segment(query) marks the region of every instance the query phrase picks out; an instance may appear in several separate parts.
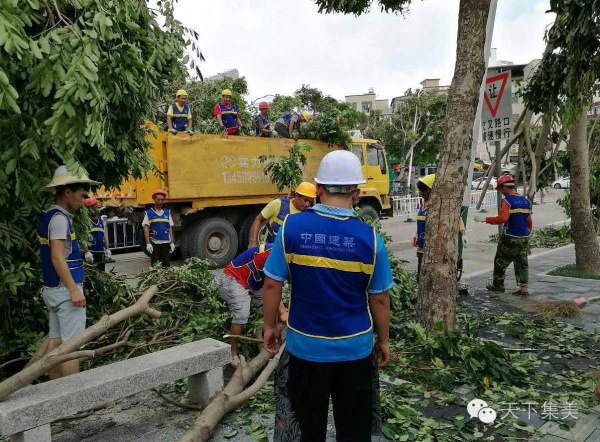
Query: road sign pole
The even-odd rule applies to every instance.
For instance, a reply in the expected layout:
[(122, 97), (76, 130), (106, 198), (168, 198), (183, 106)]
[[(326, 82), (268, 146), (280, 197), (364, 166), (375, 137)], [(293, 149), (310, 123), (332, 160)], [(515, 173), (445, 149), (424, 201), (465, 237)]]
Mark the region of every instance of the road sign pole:
[[(495, 150), (496, 162), (495, 171), (497, 181), (501, 176), (502, 171), (501, 162), (501, 142), (496, 140), (495, 145)], [(499, 215), (501, 207), (502, 199), (502, 194), (496, 185), (497, 197), (497, 211)], [(498, 225), (498, 238), (499, 240), (502, 233), (503, 227), (502, 225)]]

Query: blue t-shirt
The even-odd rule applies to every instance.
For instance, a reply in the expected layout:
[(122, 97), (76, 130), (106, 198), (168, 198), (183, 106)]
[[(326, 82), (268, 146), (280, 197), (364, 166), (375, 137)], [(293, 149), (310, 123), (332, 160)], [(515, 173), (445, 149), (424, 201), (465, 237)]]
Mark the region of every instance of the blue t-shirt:
[[(286, 336), (286, 348), (297, 357), (310, 361), (319, 362), (328, 362), (347, 361), (361, 359), (371, 354), (373, 343), (373, 332), (366, 333), (346, 338), (332, 340), (306, 336), (288, 328)], [(372, 277), (367, 289), (368, 295), (377, 295), (388, 291), (394, 284), (386, 248), (380, 236), (376, 234), (376, 259)], [(265, 275), (274, 280), (280, 282), (287, 280), (289, 276), (289, 270), (284, 251), (282, 235), (280, 228), (264, 268)], [(352, 210), (339, 208), (319, 204), (312, 209), (322, 214), (356, 218)]]

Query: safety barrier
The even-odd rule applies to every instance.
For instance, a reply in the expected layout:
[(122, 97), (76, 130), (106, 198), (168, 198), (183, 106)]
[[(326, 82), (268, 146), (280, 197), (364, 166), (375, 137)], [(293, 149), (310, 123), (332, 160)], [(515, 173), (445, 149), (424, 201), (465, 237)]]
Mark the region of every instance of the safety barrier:
[[(404, 197), (392, 197), (394, 216), (395, 217), (415, 218), (422, 203), (422, 199), (419, 197), (406, 196)], [(496, 191), (487, 191), (481, 206), (482, 210), (491, 207), (496, 207), (497, 203), (497, 196)], [(475, 208), (480, 197), (482, 191), (472, 191), (471, 194), (469, 207), (472, 209)]]
[(116, 250), (130, 248), (139, 246), (141, 237), (139, 238), (138, 232), (134, 225), (130, 224), (126, 218), (116, 218), (118, 219), (105, 220), (105, 234), (108, 241), (109, 249), (112, 250)]

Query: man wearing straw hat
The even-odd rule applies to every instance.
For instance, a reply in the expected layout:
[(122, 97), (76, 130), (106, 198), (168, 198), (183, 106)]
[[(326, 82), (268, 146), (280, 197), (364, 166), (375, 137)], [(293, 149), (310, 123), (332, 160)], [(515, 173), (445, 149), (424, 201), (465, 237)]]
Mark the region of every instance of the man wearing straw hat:
[[(83, 206), (91, 185), (101, 184), (90, 179), (84, 171), (76, 174), (63, 165), (55, 170), (52, 181), (45, 187), (55, 190), (55, 202), (42, 214), (38, 230), (38, 239), (42, 265), (43, 281), (42, 295), (49, 312), (49, 352), (85, 329), (86, 321), (86, 300), (83, 294), (83, 262), (78, 242), (75, 235), (72, 212)], [(49, 370), (49, 375), (52, 380), (79, 372), (79, 360), (71, 360)]]

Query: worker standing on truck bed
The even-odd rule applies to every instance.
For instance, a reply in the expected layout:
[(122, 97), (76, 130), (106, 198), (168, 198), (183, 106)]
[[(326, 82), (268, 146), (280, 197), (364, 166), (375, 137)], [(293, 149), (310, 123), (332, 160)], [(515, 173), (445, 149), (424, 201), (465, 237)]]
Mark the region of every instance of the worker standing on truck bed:
[(188, 96), (185, 90), (182, 89), (177, 91), (176, 96), (176, 101), (169, 106), (167, 113), (167, 121), (168, 129), (172, 134), (176, 134), (179, 132), (186, 132), (191, 135), (195, 134), (192, 130), (192, 117), (191, 112), (187, 103)]
[(259, 114), (255, 116), (254, 120), (255, 130), (255, 136), (260, 137), (270, 137), (273, 132), (274, 131), (270, 128), (270, 124), (268, 118), (268, 114), (270, 107), (269, 103), (265, 102), (261, 102), (259, 105)]
[(146, 250), (151, 256), (151, 264), (153, 267), (155, 263), (160, 262), (163, 267), (170, 267), (170, 255), (175, 249), (172, 227), (174, 224), (169, 209), (163, 207), (165, 199), (167, 195), (165, 191), (161, 189), (157, 189), (153, 193), (154, 206), (146, 211), (144, 219), (142, 223), (146, 244)]
[(300, 138), (302, 138), (301, 123), (309, 121), (311, 117), (310, 113), (306, 112), (298, 113), (299, 112), (288, 113), (284, 115), (278, 119), (275, 125), (275, 130), (281, 137), (286, 138), (293, 138), (293, 131), (295, 128), (298, 132)]
[[(262, 306), (262, 290), (264, 282), (264, 265), (273, 244), (263, 244), (258, 247), (253, 247), (245, 251), (228, 264), (220, 278), (217, 287), (221, 297), (227, 304), (232, 314), (231, 335), (230, 341), (232, 357), (232, 364), (235, 368), (240, 362), (237, 350), (237, 336), (242, 334), (244, 325), (248, 322), (251, 304), (258, 307)], [(287, 312), (282, 302), (279, 306), (279, 322), (284, 325), (287, 321)]]
[(228, 89), (222, 90), (222, 101), (216, 104), (214, 108), (214, 114), (223, 133), (223, 138), (227, 138), (228, 135), (237, 135), (241, 129), (241, 121), (238, 114), (236, 106), (231, 102), (232, 98), (232, 92)]
[(90, 220), (90, 228), (89, 232), (92, 238), (89, 247), (84, 247), (84, 255), (87, 262), (95, 265), (97, 269), (103, 272), (105, 271), (105, 264), (106, 258), (111, 258), (111, 252), (108, 246), (108, 242), (105, 233), (105, 228), (103, 220), (98, 215), (98, 202), (96, 198), (92, 197), (84, 200), (84, 205), (88, 208)]
[[(285, 198), (278, 198), (270, 202), (256, 217), (252, 225), (250, 233), (249, 248), (256, 246), (258, 242), (263, 243), (268, 243), (273, 242), (279, 229), (287, 215), (302, 212), (314, 204), (316, 196), (316, 188), (312, 183), (302, 182), (297, 187), (293, 193), (292, 191), (291, 199)], [(261, 225), (266, 221), (265, 225), (261, 230)], [(256, 240), (260, 237), (260, 241)]]
[[(362, 222), (351, 209), (359, 196), (358, 186), (365, 183), (359, 159), (352, 152), (337, 150), (327, 154), (322, 160), (315, 180), (321, 203), (295, 216), (287, 217), (277, 236), (265, 265), (264, 304), (264, 348), (273, 354), (279, 351), (281, 333), (277, 323), (277, 312), (281, 297), (283, 284), (287, 279), (291, 289), (286, 344), (274, 373), (274, 390), (276, 398), (274, 441), (325, 441), (330, 397), (333, 404), (337, 441), (370, 441), (373, 429), (372, 414), (378, 407), (375, 383), (377, 366), (386, 365), (390, 359), (389, 338), (390, 304), (388, 292), (394, 285), (386, 248), (375, 228)], [(378, 333), (375, 341), (374, 330)]]

